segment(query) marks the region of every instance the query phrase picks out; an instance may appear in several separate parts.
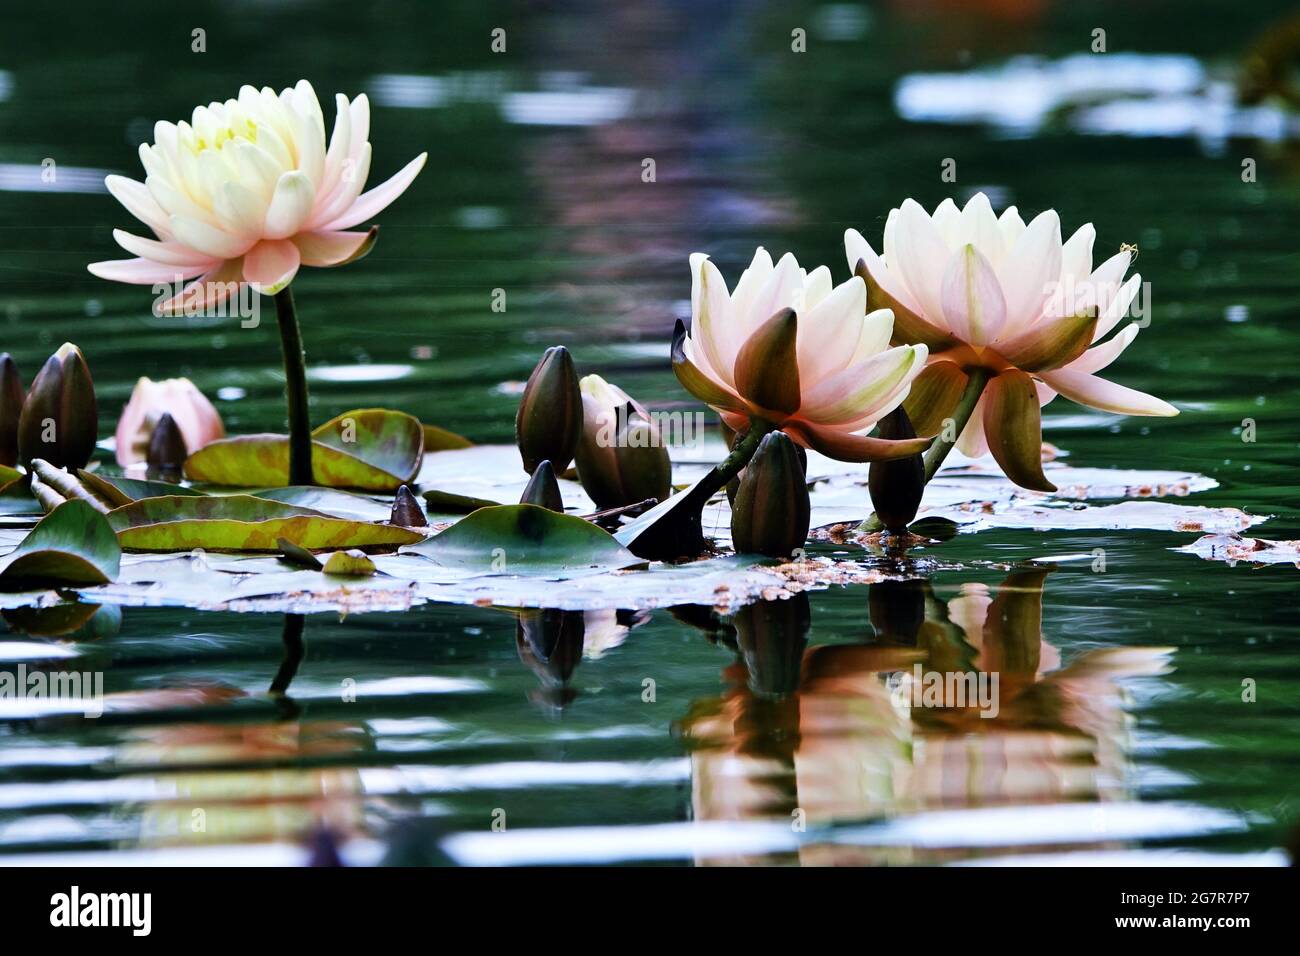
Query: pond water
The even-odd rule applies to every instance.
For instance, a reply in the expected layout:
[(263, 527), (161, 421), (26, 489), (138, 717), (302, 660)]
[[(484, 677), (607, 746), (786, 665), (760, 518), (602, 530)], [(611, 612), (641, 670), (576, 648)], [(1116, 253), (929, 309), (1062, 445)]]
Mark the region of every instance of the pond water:
[[(138, 175), (135, 148), (158, 118), (176, 119), (247, 82), (370, 93), (376, 178), (428, 148), (429, 167), (386, 214), (375, 252), (346, 270), (306, 270), (295, 286), (309, 356), (314, 419), (373, 404), (402, 409), (483, 442), (510, 442), (519, 383), (552, 343), (657, 409), (694, 408), (667, 366), (667, 336), (689, 302), (688, 253), (707, 250), (732, 277), (759, 243), (844, 272), (841, 235), (853, 225), (875, 240), (891, 205), (986, 190), (998, 205), (1058, 209), (1066, 226), (1096, 222), (1099, 250), (1137, 243), (1153, 319), (1112, 377), (1178, 404), (1178, 419), (1121, 419), (1058, 401), (1045, 410), (1045, 436), (1079, 465), (1196, 471), (1219, 483), (1193, 500), (1273, 516), (1252, 535), (1298, 539), (1300, 175), (1290, 117), (1267, 108), (1244, 113), (1223, 96), (1251, 42), (1287, 4), (1206, 2), (1190, 17), (1179, 3), (882, 3), (374, 4), (366, 17), (327, 2), (250, 2), (125, 7), (105, 23), (92, 2), (15, 6), (0, 39), (0, 329), (26, 380), (63, 340), (79, 343), (94, 370), (106, 434), (137, 376), (187, 375), (215, 399), (231, 432), (282, 429), (283, 396), (274, 328), (153, 318), (148, 290), (95, 281), (84, 264), (115, 256), (109, 232), (129, 219), (99, 185), (106, 170)], [(133, 859), (301, 863), (338, 845), (348, 862), (931, 863), (982, 860), (1278, 863), (1296, 824), (1300, 729), (1296, 567), (1229, 565), (1172, 550), (1196, 540), (1188, 532), (995, 530), (956, 537), (933, 552), (952, 568), (922, 580), (833, 589), (720, 617), (703, 608), (517, 617), (500, 609), (431, 604), (398, 614), (242, 614), (153, 607), (101, 613), (97, 638), (68, 642), (15, 632), (0, 636), (0, 664), (102, 670), (109, 708), (101, 718), (0, 709), (0, 853), (6, 861)], [(997, 716), (917, 707), (900, 680), (920, 660), (1002, 675)], [(493, 28), (507, 30), (507, 52), (490, 52)], [(56, 190), (39, 178), (47, 159), (59, 168)], [(793, 28), (807, 30), (807, 53), (791, 51)], [(1125, 52), (1171, 56), (1085, 63)], [(1100, 26), (1111, 53), (1089, 53)]]

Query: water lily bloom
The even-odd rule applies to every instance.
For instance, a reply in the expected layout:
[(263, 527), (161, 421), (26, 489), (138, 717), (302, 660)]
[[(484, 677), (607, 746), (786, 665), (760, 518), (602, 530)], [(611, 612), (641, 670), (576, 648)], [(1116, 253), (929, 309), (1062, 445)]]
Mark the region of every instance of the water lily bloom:
[(225, 437), (224, 422), (212, 404), (187, 377), (155, 381), (143, 376), (137, 382), (119, 419), (116, 430), (116, 461), (124, 467), (146, 462), (153, 434), (163, 416), (169, 414), (178, 428), (188, 455), (212, 442)]
[(153, 144), (142, 144), (138, 150), (146, 174), (144, 183), (112, 174), (104, 182), (111, 193), (154, 233), (154, 239), (115, 229), (114, 239), (137, 258), (92, 263), (88, 270), (104, 279), (146, 285), (196, 280), (158, 307), (165, 313), (219, 304), (245, 281), (269, 296), (288, 286), (301, 266), (331, 267), (346, 264), (369, 252), (378, 230), (350, 231), (375, 216), (406, 190), (427, 160), (424, 152), (386, 182), (362, 194), (370, 170), (369, 105), (364, 93), (352, 101), (338, 93), (334, 128), (327, 147), (322, 110), (312, 86), (305, 79), (278, 94), (269, 88), (242, 87), (237, 98), (196, 107), (189, 122), (157, 122)]
[(738, 432), (750, 430), (752, 419), (782, 430), (797, 443), (843, 461), (867, 461), (901, 457), (925, 450), (929, 440), (894, 441), (866, 435), (881, 417), (902, 403), (929, 354), (925, 343), (889, 347), (895, 315), (886, 307), (867, 312), (867, 287), (858, 276), (835, 287), (825, 266), (807, 272), (787, 253), (776, 265), (761, 246), (731, 292), (716, 267), (704, 254), (692, 254), (692, 326), (688, 334), (680, 323), (673, 342), (672, 362), (679, 381), (689, 392), (718, 411), (728, 426)]
[(890, 213), (885, 225), (883, 255), (878, 255), (858, 231), (851, 229), (844, 235), (849, 266), (867, 282), (869, 305), (894, 310), (893, 341), (928, 345), (928, 366), (917, 380), (906, 408), (921, 434), (951, 415), (971, 380), (987, 382), (956, 444), (972, 458), (991, 451), (1008, 476), (1025, 487), (1055, 490), (1042, 474), (1040, 408), (1059, 394), (1090, 407), (1121, 414), (1165, 416), (1178, 414), (1172, 404), (1097, 376), (1133, 342), (1140, 328), (1134, 323), (1107, 339), (1125, 316), (1140, 288), (1140, 274), (1124, 279), (1134, 253), (1126, 247), (1093, 268), (1094, 227), (1087, 223), (1062, 243), (1058, 214), (1049, 209), (1025, 224), (1013, 206), (996, 217), (985, 194), (976, 194), (961, 210), (948, 198), (930, 214), (911, 198)]

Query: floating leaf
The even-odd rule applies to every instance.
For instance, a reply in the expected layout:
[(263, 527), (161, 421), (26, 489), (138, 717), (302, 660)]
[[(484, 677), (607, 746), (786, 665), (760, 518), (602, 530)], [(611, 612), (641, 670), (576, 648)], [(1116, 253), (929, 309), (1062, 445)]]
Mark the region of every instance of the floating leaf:
[(369, 556), (358, 550), (352, 550), (335, 552), (327, 559), (322, 570), (326, 574), (361, 577), (373, 575), (376, 571), (376, 566)]
[(393, 410), (373, 408), (347, 411), (314, 430), (313, 440), (355, 457), (400, 479), (399, 483), (413, 480), (421, 465), (424, 448), (422, 425), (413, 416)]
[(87, 585), (103, 584), (115, 579), (120, 568), (121, 549), (107, 518), (85, 501), (71, 500), (60, 505), (38, 523), (14, 550), (0, 559), (0, 585), (9, 587), (15, 584), (36, 582), (56, 584)]
[(277, 541), (282, 538), (305, 549), (394, 546), (419, 542), (423, 535), (407, 529), (336, 518), (317, 511), (246, 495), (195, 497), (168, 497), (145, 499), (114, 510), (108, 517), (123, 548), (139, 551), (182, 551), (198, 549), (218, 551), (281, 551)]
[(614, 536), (620, 543), (634, 553), (650, 559), (672, 560), (681, 557), (698, 555), (705, 545), (702, 529), (702, 509), (712, 496), (714, 483), (710, 472), (698, 479), (687, 488), (655, 506), (623, 526)]
[(427, 424), (422, 424), (425, 453), (471, 447), (473, 443), (468, 439), (454, 432), (435, 426)]
[(256, 497), (277, 501), (325, 513), (332, 516), (370, 522), (380, 522), (386, 520), (391, 512), (388, 505), (365, 495), (335, 489), (312, 486), (289, 486), (249, 492)]
[(166, 482), (131, 478), (78, 469), (76, 473), (82, 484), (102, 500), (115, 508), (145, 498), (167, 496), (201, 496), (205, 493), (189, 487)]
[(499, 506), (500, 502), (480, 498), (441, 491), (435, 489), (426, 491), (422, 494), (431, 513), (448, 514), (468, 514), (481, 508)]
[[(419, 421), (404, 413), (381, 409), (361, 409), (342, 414), (313, 432), (312, 466), (315, 482), (326, 487), (392, 491), (416, 475), (423, 457), (423, 434)], [(288, 484), (289, 443), (286, 435), (267, 433), (226, 439), (210, 443), (189, 457), (185, 464), (185, 473), (191, 480), (243, 487), (282, 487)]]
[(643, 562), (618, 544), (613, 536), (581, 518), (557, 513), (535, 505), (519, 504), (481, 508), (451, 527), (409, 550), (430, 558), (441, 565), (491, 574), (558, 574), (622, 568)]

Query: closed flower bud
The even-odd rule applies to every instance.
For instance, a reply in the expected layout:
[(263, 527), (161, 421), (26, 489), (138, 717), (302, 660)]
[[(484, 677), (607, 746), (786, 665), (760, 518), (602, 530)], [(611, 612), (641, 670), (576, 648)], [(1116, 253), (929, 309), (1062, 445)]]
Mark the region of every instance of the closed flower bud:
[(155, 381), (143, 376), (137, 382), (117, 424), (116, 433), (116, 461), (124, 468), (147, 460), (150, 443), (160, 420), (165, 413), (171, 416), (183, 439), (187, 454), (193, 454), (211, 442), (225, 437), (224, 423), (212, 403), (186, 377)]
[[(885, 529), (893, 534), (902, 534), (916, 516), (925, 486), (925, 468), (922, 454), (917, 454), (904, 458), (874, 462), (870, 465), (868, 487), (876, 515)], [(880, 420), (878, 427), (878, 437), (894, 440), (915, 438), (915, 431), (903, 407), (899, 406)]]
[(571, 356), (563, 346), (548, 348), (527, 382), (516, 417), (516, 440), (525, 470), (531, 475), (540, 461), (549, 460), (557, 472), (563, 473), (573, 460), (582, 426), (582, 404), (578, 381)]
[(396, 493), (389, 521), (390, 524), (405, 527), (428, 527), (427, 518), (418, 502), (407, 485), (402, 485)]
[(599, 508), (614, 508), (651, 499), (665, 500), (671, 492), (671, 461), (658, 429), (641, 407), (619, 388), (606, 382), (599, 375), (588, 375), (580, 381), (583, 425), (576, 452), (577, 469), (582, 486)]
[(93, 382), (83, 355), (75, 345), (66, 342), (47, 361), (33, 382), (22, 408), (18, 430), (19, 459), (25, 463), (39, 457), (58, 467), (77, 468), (85, 466), (93, 454), (97, 438), (98, 415)]
[(773, 557), (788, 557), (806, 541), (810, 522), (810, 506), (803, 468), (794, 442), (779, 431), (765, 435), (743, 475), (735, 497), (732, 514), (732, 538), (736, 552), (761, 554)]
[(18, 462), (18, 425), (24, 399), (24, 391), (17, 367), (8, 352), (0, 355), (0, 464), (12, 466)]
[(151, 437), (146, 459), (149, 475), (166, 480), (179, 480), (180, 471), (187, 456), (186, 443), (178, 426), (171, 414), (165, 412), (158, 421)]
[(520, 504), (532, 504), (560, 513), (564, 513), (564, 506), (558, 482), (550, 461), (544, 460), (538, 463), (520, 499)]

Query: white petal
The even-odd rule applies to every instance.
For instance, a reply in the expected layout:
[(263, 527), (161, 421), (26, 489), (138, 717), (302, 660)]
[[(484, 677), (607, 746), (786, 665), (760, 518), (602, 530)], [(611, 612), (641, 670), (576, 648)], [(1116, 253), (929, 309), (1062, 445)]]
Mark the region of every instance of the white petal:
[(288, 238), (300, 230), (310, 215), (315, 197), (314, 183), (304, 171), (292, 171), (284, 173), (278, 182), (270, 205), (266, 213), (263, 237), (270, 239)]

